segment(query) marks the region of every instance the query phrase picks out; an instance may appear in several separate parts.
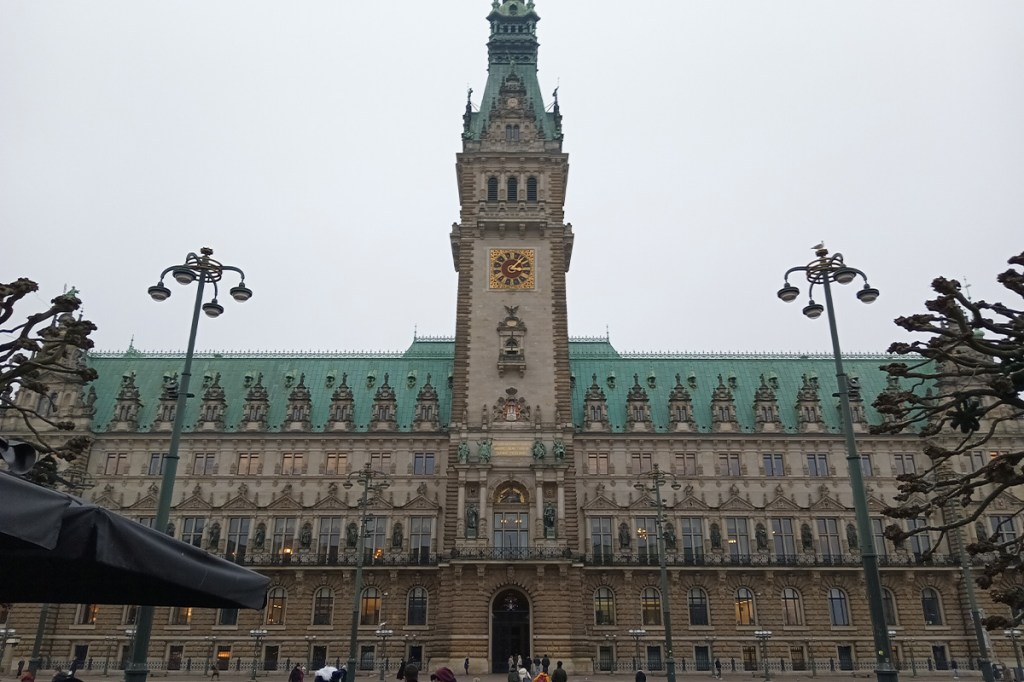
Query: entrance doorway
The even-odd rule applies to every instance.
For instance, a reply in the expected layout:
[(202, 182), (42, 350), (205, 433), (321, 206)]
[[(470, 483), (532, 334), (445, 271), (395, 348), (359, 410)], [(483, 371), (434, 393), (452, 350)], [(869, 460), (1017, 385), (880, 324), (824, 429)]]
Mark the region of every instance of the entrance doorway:
[(491, 673), (507, 673), (509, 668), (508, 659), (521, 656), (524, 660), (533, 655), (530, 637), (530, 608), (528, 600), (523, 593), (515, 589), (506, 589), (498, 594), (493, 601), (492, 612)]

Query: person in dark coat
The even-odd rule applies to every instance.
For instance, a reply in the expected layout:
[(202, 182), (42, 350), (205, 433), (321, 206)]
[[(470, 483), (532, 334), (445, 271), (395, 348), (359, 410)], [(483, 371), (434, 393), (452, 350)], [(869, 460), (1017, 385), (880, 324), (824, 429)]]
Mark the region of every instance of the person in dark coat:
[(419, 668), (414, 664), (410, 663), (405, 666), (404, 674), (404, 678), (405, 682), (418, 682), (418, 678)]
[(541, 664), (543, 672), (547, 673), (549, 672), (550, 660), (546, 653), (541, 660)]
[(396, 680), (403, 680), (405, 677), (405, 673), (407, 664), (404, 657), (400, 660), (400, 664), (396, 676)]
[(721, 662), (719, 658), (716, 658), (714, 662), (715, 669), (717, 678), (721, 678), (721, 674), (722, 668)]
[(466, 657), (464, 661), (464, 669), (467, 676), (468, 676), (469, 672), (470, 661), (469, 657)]
[(638, 669), (635, 676), (635, 682), (646, 682), (646, 676), (642, 669)]
[(303, 682), (304, 675), (300, 664), (296, 663), (288, 677), (288, 682)]
[(556, 661), (556, 668), (553, 672), (551, 678), (552, 682), (567, 682), (567, 672), (564, 670), (562, 661)]

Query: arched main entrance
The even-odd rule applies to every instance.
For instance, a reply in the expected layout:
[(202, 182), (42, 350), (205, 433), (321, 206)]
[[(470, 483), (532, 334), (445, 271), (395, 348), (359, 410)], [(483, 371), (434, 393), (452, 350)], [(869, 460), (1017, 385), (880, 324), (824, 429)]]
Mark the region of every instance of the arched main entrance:
[(516, 589), (505, 589), (496, 596), (492, 604), (492, 619), (491, 628), (492, 634), (490, 658), (493, 673), (507, 673), (509, 657), (522, 656), (524, 660), (533, 654), (530, 645), (530, 606), (526, 595)]

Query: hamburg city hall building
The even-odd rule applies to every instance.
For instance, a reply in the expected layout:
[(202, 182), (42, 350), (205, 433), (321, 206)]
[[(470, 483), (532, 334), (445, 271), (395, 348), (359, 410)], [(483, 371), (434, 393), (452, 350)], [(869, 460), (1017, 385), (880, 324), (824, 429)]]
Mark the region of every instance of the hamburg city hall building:
[[(769, 354), (644, 354), (619, 351), (607, 338), (570, 338), (565, 286), (576, 237), (564, 214), (569, 159), (557, 97), (546, 102), (537, 79), (537, 14), (532, 1), (494, 0), (489, 16), (488, 75), (478, 110), (467, 102), (456, 166), (460, 213), (448, 236), (458, 280), (454, 337), (416, 339), (396, 353), (197, 353), (168, 529), (175, 537), (271, 577), (265, 611), (157, 607), (150, 650), (151, 668), (177, 670), (278, 670), (298, 662), (314, 667), (346, 661), (353, 612), (358, 620), (357, 661), (366, 671), (412, 659), (432, 670), (444, 664), (460, 673), (468, 656), (471, 675), (506, 671), (510, 655), (561, 660), (572, 675), (615, 670), (664, 670), (671, 654), (678, 674), (709, 670), (717, 658), (726, 672), (761, 669), (765, 654), (774, 670), (851, 670), (875, 665), (832, 356)], [(867, 429), (882, 418), (870, 406), (880, 392), (897, 389), (880, 370), (882, 355), (845, 358), (855, 384), (852, 411), (881, 576), (883, 611), (894, 636), (894, 658), (904, 670), (976, 666), (977, 651), (958, 558), (923, 534), (896, 546), (883, 537), (881, 508), (896, 492), (897, 476), (926, 466), (917, 436), (874, 436)], [(91, 483), (83, 497), (141, 523), (154, 525), (161, 474), (170, 439), (183, 355), (131, 350), (89, 353), (81, 359), (100, 373), (90, 385), (54, 384), (50, 409), (95, 437), (83, 472)], [(52, 604), (42, 624), (43, 662), (122, 668), (137, 609), (131, 606)], [(3, 671), (29, 656), (40, 612), (38, 603), (0, 606), (0, 616), (21, 635), (18, 648), (5, 648)], [(978, 527), (995, 528), (1022, 502), (1009, 496), (993, 505)], [(1000, 636), (992, 658), (1012, 662), (1014, 653)], [(665, 645), (665, 612), (671, 613), (672, 652)], [(11, 414), (0, 427), (14, 437), (19, 427)], [(982, 605), (990, 614), (1002, 609), (981, 593)], [(773, 633), (763, 648), (754, 633), (761, 629)], [(358, 478), (368, 469), (374, 473), (369, 489)], [(656, 472), (672, 485), (653, 489)], [(992, 448), (1021, 434), (997, 435)], [(253, 628), (267, 629), (254, 644)]]

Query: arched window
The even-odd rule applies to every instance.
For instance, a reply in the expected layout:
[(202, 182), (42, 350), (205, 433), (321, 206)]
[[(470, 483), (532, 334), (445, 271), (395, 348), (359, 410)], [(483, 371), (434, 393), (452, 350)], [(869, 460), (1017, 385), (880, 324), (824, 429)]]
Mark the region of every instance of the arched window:
[(512, 176), (507, 179), (507, 201), (518, 201), (518, 179), (514, 176)]
[(882, 607), (885, 624), (888, 626), (895, 626), (898, 624), (895, 600), (893, 593), (887, 588), (882, 588)]
[(784, 625), (796, 626), (800, 626), (804, 624), (801, 596), (798, 590), (788, 587), (783, 589), (781, 597)]
[(606, 587), (600, 587), (594, 594), (594, 616), (596, 625), (615, 625), (615, 611), (614, 594), (610, 588)]
[(690, 626), (705, 626), (710, 625), (709, 619), (708, 598), (707, 593), (701, 588), (691, 588), (688, 594), (688, 603)]
[(926, 625), (943, 625), (940, 598), (938, 592), (932, 588), (925, 588), (921, 594), (921, 599), (923, 612)]
[(836, 626), (846, 626), (850, 625), (850, 618), (848, 602), (846, 594), (843, 590), (836, 588), (831, 588), (828, 593), (828, 598), (829, 612), (831, 625)]
[(360, 602), (360, 625), (379, 625), (382, 602), (382, 597), (381, 593), (377, 588), (369, 587), (363, 591)]
[(753, 592), (747, 588), (741, 587), (736, 591), (735, 600), (735, 613), (737, 625), (751, 625), (755, 623), (755, 605)]
[(492, 176), (487, 179), (487, 202), (494, 202), (498, 201), (498, 177)]
[(537, 195), (537, 178), (532, 176), (527, 178), (526, 190), (527, 194), (526, 200), (529, 202), (536, 202), (538, 198)]
[(283, 587), (275, 587), (268, 591), (265, 621), (266, 625), (284, 625), (286, 598), (286, 593)]
[(334, 597), (333, 592), (330, 588), (322, 587), (314, 594), (313, 605), (313, 612), (312, 625), (332, 625)]
[(408, 596), (407, 611), (407, 624), (411, 626), (413, 625), (424, 626), (427, 624), (427, 606), (428, 594), (425, 588), (419, 587), (411, 589)]
[(641, 594), (641, 608), (642, 620), (641, 624), (644, 626), (659, 626), (662, 624), (661, 601), (661, 596), (659, 591), (651, 586), (643, 590)]

